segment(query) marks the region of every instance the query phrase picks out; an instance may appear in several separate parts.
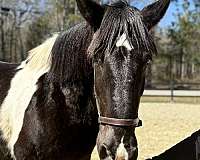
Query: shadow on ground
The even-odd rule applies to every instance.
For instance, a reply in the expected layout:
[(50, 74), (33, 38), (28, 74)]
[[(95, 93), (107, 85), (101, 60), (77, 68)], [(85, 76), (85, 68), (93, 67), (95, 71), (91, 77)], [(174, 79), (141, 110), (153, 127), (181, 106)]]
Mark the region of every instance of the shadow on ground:
[(159, 155), (147, 160), (200, 160), (200, 130), (198, 130), (198, 131), (194, 133), (189, 137), (185, 139), (179, 143), (174, 146), (163, 153)]

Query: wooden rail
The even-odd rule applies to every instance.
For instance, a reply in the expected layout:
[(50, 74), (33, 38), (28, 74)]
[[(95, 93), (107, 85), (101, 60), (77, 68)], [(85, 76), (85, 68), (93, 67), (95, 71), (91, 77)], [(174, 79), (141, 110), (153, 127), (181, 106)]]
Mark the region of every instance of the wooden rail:
[(200, 91), (196, 90), (145, 90), (143, 95), (146, 96), (158, 96), (173, 97), (200, 97)]

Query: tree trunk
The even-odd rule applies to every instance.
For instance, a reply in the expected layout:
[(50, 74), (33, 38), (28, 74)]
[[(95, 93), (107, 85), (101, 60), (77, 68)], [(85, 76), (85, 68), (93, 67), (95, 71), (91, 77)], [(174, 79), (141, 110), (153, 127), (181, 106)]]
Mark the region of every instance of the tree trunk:
[(147, 76), (146, 74), (146, 80), (145, 87), (148, 88), (152, 88), (152, 64), (150, 63), (147, 68), (147, 72), (146, 70), (147, 74), (146, 72)]
[(76, 2), (75, 3), (74, 14), (77, 15), (78, 15), (78, 8)]
[(18, 55), (17, 48), (17, 43), (18, 43), (17, 39), (16, 26), (15, 27), (14, 32), (13, 45), (14, 49), (12, 53), (12, 62), (17, 62), (17, 56), (18, 58), (17, 53)]
[(14, 33), (14, 27), (15, 27), (13, 23), (10, 33), (11, 31), (10, 35), (10, 39), (9, 50), (9, 61), (11, 62), (12, 61), (13, 51), (13, 47)]
[(183, 54), (181, 57), (181, 80), (183, 80), (185, 76), (185, 58)]
[(18, 30), (19, 35), (19, 39), (20, 49), (20, 61), (24, 60), (25, 56), (24, 58), (24, 47), (22, 37), (21, 30), (20, 26)]
[[(67, 21), (67, 15), (69, 3), (69, 1), (70, 0), (64, 0), (63, 3), (63, 9), (64, 7), (63, 14), (63, 25), (62, 29), (64, 29), (66, 25)], [(68, 5), (67, 2), (67, 1), (68, 1)]]
[(58, 31), (61, 31), (61, 27), (59, 19), (59, 13), (58, 4), (58, 0), (56, 0), (56, 19)]
[(5, 45), (5, 40), (4, 33), (5, 35), (4, 30), (4, 20), (2, 19), (0, 19), (1, 21), (1, 48), (2, 56), (2, 60), (5, 61), (6, 60), (6, 56)]

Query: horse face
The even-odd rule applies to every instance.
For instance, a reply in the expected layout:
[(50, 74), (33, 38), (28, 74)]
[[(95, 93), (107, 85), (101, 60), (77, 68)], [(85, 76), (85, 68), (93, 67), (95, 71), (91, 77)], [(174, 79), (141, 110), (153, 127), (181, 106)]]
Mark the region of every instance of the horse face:
[[(126, 2), (121, 4), (117, 4), (113, 6), (109, 6), (106, 11), (101, 26), (94, 35), (93, 40), (89, 48), (89, 53), (95, 53), (93, 56), (94, 71), (95, 75), (94, 79), (96, 100), (100, 117), (106, 117), (120, 120), (136, 120), (138, 117), (138, 111), (140, 99), (143, 92), (144, 84), (144, 74), (147, 64), (151, 60), (153, 52), (156, 52), (155, 46), (149, 34), (147, 29), (142, 20), (142, 14), (135, 8), (130, 8)], [(119, 158), (130, 159), (137, 159), (138, 151), (137, 146), (137, 142), (135, 134), (135, 127), (138, 126), (120, 125), (116, 126), (115, 122), (112, 124), (102, 122), (100, 128), (97, 140), (97, 145), (99, 153), (101, 159), (115, 159)], [(130, 19), (123, 18), (128, 16), (130, 14)]]
[[(95, 33), (92, 41), (88, 49), (88, 51), (93, 60), (95, 79), (94, 85), (99, 115), (100, 116), (121, 120), (128, 119), (136, 119), (138, 116), (138, 110), (141, 94), (142, 96), (144, 85), (144, 76), (145, 69), (148, 63), (152, 58), (152, 54), (156, 52), (156, 49), (152, 39), (148, 32), (163, 16), (169, 4), (169, 0), (158, 1), (140, 11), (138, 9), (131, 7), (124, 1), (118, 1), (106, 7), (102, 7), (95, 2), (88, 0), (77, 0), (78, 6), (83, 16), (94, 29)], [(135, 126), (118, 125), (105, 123), (101, 123), (97, 140), (97, 146), (100, 158), (104, 160), (123, 158), (127, 160), (131, 159), (132, 160), (137, 159), (138, 150), (137, 147), (137, 142), (135, 134)]]
[[(138, 108), (141, 95), (143, 91), (144, 79), (144, 75), (145, 65), (141, 64), (139, 59), (135, 57), (138, 53), (133, 53), (130, 51), (126, 51), (127, 49), (123, 47), (116, 48), (115, 53), (105, 58), (103, 63), (95, 63), (94, 67), (95, 71), (95, 90), (96, 98), (100, 116), (112, 118), (123, 119), (136, 119), (138, 116)], [(101, 159), (105, 159), (109, 157), (113, 159), (119, 158), (132, 159), (130, 160), (137, 159), (137, 141), (135, 135), (135, 128), (131, 126), (118, 126), (103, 124), (101, 124), (97, 140), (97, 144), (99, 153)], [(122, 53), (127, 55), (122, 57)]]

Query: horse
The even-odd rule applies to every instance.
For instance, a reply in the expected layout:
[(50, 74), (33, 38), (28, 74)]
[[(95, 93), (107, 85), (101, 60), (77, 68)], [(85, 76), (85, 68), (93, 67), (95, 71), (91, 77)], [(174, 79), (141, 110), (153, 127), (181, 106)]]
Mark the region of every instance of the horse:
[(138, 117), (139, 102), (144, 89), (145, 74), (145, 70), (152, 57), (157, 51), (153, 40), (150, 33), (150, 29), (158, 23), (164, 15), (169, 5), (170, 0), (159, 0), (149, 5), (141, 10), (131, 6), (124, 0), (115, 1), (107, 5), (102, 5), (91, 0), (76, 0), (79, 9), (81, 14), (86, 20), (64, 32), (55, 34), (39, 46), (31, 50), (27, 59), (20, 64), (10, 64), (0, 63), (0, 122), (1, 140), (0, 155), (1, 159), (32, 160), (89, 160), (94, 147), (96, 145), (101, 160), (112, 160), (122, 157), (126, 160), (136, 160), (138, 153), (137, 140), (135, 134), (135, 128), (141, 126), (141, 122)]

